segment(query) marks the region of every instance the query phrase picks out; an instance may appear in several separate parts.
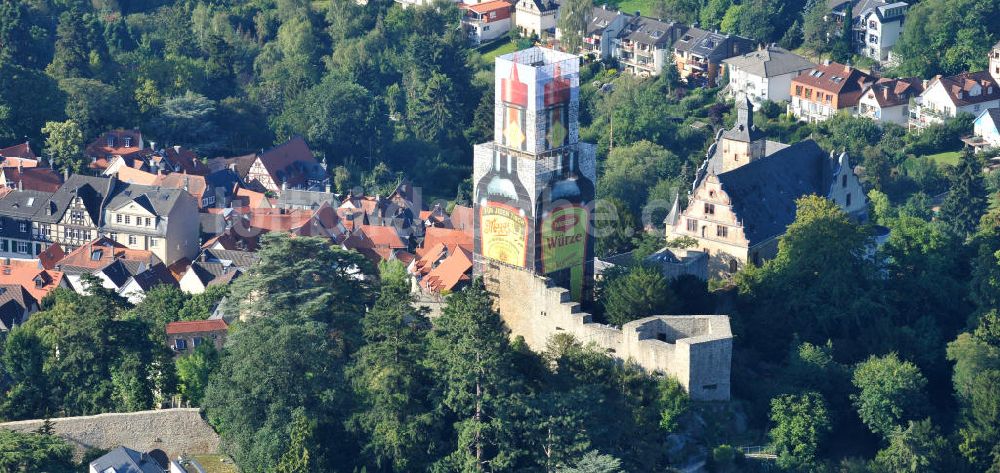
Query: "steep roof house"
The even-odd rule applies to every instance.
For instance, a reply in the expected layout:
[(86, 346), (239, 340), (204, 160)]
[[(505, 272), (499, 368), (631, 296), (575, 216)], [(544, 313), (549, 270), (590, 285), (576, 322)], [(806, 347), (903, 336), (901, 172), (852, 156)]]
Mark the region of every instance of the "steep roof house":
[(0, 167), (0, 184), (11, 189), (31, 190), (51, 193), (57, 191), (62, 182), (61, 176), (50, 168), (44, 167), (26, 167), (20, 164), (13, 166), (5, 166)]
[(137, 130), (127, 130), (119, 129), (106, 132), (90, 143), (85, 150), (85, 155), (91, 159), (88, 167), (97, 172), (102, 172), (108, 168), (116, 158), (133, 158), (142, 152), (145, 147), (141, 133)]
[(854, 49), (857, 53), (870, 58), (877, 62), (891, 62), (891, 50), (898, 40), (902, 33), (909, 4), (904, 2), (895, 2), (891, 3), (878, 1), (870, 3), (861, 9), (854, 19), (853, 26), (854, 37), (853, 39)]
[(963, 138), (963, 141), (974, 149), (976, 153), (988, 150), (1000, 150), (1000, 108), (994, 107), (982, 111), (975, 120), (973, 126), (973, 135), (969, 137)]
[(911, 110), (909, 128), (918, 130), (934, 124), (939, 124), (962, 113), (977, 115), (986, 109), (1000, 106), (1000, 87), (989, 71), (967, 72), (947, 77), (937, 76), (931, 79)]
[(754, 49), (754, 42), (747, 38), (705, 30), (695, 27), (691, 27), (684, 32), (677, 41), (673, 43), (674, 60), (680, 76), (690, 83), (710, 87), (716, 86), (725, 66), (723, 61), (728, 58), (744, 54)]
[(616, 10), (609, 9), (606, 4), (593, 7), (592, 18), (583, 35), (583, 41), (580, 47), (580, 54), (595, 59), (606, 60), (611, 58), (615, 53), (618, 39), (627, 25), (633, 21), (634, 17)]
[(11, 284), (18, 285), (27, 291), (35, 301), (41, 302), (52, 290), (58, 287), (71, 288), (63, 272), (56, 270), (50, 270), (42, 268), (39, 262), (34, 260), (16, 260), (5, 258), (0, 261), (0, 284)]
[(515, 25), (522, 37), (530, 37), (535, 36), (541, 38), (554, 35), (559, 5), (555, 0), (517, 0), (515, 8)]
[(261, 192), (269, 191), (279, 193), (286, 188), (323, 188), (327, 180), (326, 171), (316, 160), (308, 146), (301, 136), (296, 136), (266, 151), (230, 159), (230, 163), (243, 181), (244, 187)]
[(825, 62), (792, 79), (790, 91), (791, 100), (788, 106), (789, 112), (802, 121), (816, 122), (825, 120), (842, 110), (847, 110), (854, 114), (865, 87), (875, 81), (874, 77), (858, 69), (835, 62), (825, 61)]
[(624, 71), (642, 77), (659, 75), (664, 67), (673, 60), (672, 45), (689, 30), (688, 26), (672, 22), (666, 22), (641, 16), (636, 16), (626, 23), (615, 41), (614, 55), (622, 65)]
[(38, 310), (38, 303), (20, 284), (0, 284), (0, 332), (9, 332), (15, 325), (19, 325), (25, 322), (31, 314)]
[(752, 104), (744, 98), (738, 102), (738, 118), (733, 128), (722, 133), (709, 150), (708, 158), (698, 172), (685, 210), (667, 223), (667, 238), (686, 236), (698, 241), (697, 248), (709, 255), (709, 273), (714, 274), (734, 273), (750, 260), (757, 264), (776, 255), (778, 239), (795, 217), (795, 200), (803, 196), (814, 194), (829, 198), (858, 219), (866, 218), (866, 205), (863, 191), (846, 154), (829, 155), (811, 140), (780, 146), (770, 145), (753, 123)]
[(123, 446), (115, 449), (89, 463), (89, 473), (165, 473), (164, 465), (162, 466), (148, 454), (136, 451)]
[(147, 250), (156, 254), (159, 259), (168, 265), (184, 257), (192, 258), (197, 254), (199, 246), (199, 228), (198, 205), (194, 197), (184, 190), (124, 183), (117, 182), (113, 194), (108, 197), (104, 206), (106, 215), (100, 228), (114, 240), (133, 249)]
[(218, 249), (204, 249), (192, 263), (179, 282), (181, 290), (191, 294), (203, 293), (207, 287), (220, 284), (227, 284), (247, 271), (259, 258), (255, 253), (244, 251), (238, 251)]
[(417, 287), (425, 293), (438, 294), (448, 291), (453, 291), (460, 288), (471, 280), (472, 264), (472, 251), (460, 246), (449, 246), (443, 243), (438, 243), (432, 246), (425, 246), (421, 257), (412, 261), (408, 266), (408, 270), (413, 277)]
[(25, 167), (36, 167), (39, 163), (37, 157), (31, 148), (30, 143), (26, 142), (0, 149), (0, 160), (4, 166), (16, 166), (20, 164)]
[(192, 352), (203, 343), (212, 343), (216, 349), (221, 349), (224, 344), (228, 330), (228, 323), (222, 318), (204, 320), (172, 322), (166, 325), (167, 345), (178, 355)]
[(881, 78), (865, 87), (859, 100), (858, 109), (858, 115), (870, 118), (876, 121), (893, 123), (901, 125), (906, 125), (909, 118), (909, 104), (923, 92), (923, 82), (918, 78), (902, 78), (898, 79), (886, 78)]
[(493, 0), (474, 4), (460, 4), (458, 8), (462, 11), (461, 25), (470, 41), (476, 45), (494, 40), (508, 34), (512, 26), (513, 7), (511, 3), (506, 0)]
[(803, 57), (776, 46), (770, 45), (765, 48), (741, 55), (728, 58), (722, 61), (729, 71), (729, 83), (726, 90), (732, 96), (745, 96), (758, 105), (765, 101), (777, 102), (791, 100), (790, 92), (791, 80), (806, 71), (813, 68), (816, 64)]

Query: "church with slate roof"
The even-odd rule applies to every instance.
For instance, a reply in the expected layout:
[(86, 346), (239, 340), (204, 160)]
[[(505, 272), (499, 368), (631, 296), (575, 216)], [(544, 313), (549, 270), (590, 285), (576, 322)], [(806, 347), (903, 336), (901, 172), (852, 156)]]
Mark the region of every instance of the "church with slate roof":
[(753, 124), (753, 105), (744, 97), (737, 100), (737, 120), (732, 129), (719, 131), (716, 142), (709, 148), (706, 160), (698, 171), (685, 210), (676, 205), (665, 221), (667, 238), (690, 237), (698, 241), (697, 248), (709, 254), (709, 274), (722, 275), (734, 273), (750, 261), (757, 265), (776, 254), (778, 241), (795, 218), (797, 198), (809, 195), (823, 196), (833, 201), (857, 220), (866, 220), (867, 206), (863, 190), (846, 153), (828, 154), (810, 139), (789, 145), (766, 140), (763, 132)]

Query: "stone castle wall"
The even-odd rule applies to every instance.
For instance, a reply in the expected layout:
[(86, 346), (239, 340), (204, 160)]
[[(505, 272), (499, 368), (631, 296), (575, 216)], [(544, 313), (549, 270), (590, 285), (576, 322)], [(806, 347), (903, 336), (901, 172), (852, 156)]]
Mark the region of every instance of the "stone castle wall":
[[(66, 440), (76, 448), (76, 457), (80, 458), (86, 450), (93, 448), (109, 450), (122, 445), (142, 452), (146, 452), (156, 449), (163, 450), (171, 459), (183, 454), (217, 453), (221, 439), (201, 416), (198, 408), (180, 408), (126, 413), (111, 413), (88, 416), (57, 418), (50, 419), (56, 435)], [(38, 430), (45, 421), (41, 419), (0, 423), (0, 428), (21, 432), (32, 432)]]
[(730, 374), (732, 350), (732, 336), (727, 315), (697, 315), (653, 316), (627, 323), (621, 329), (593, 322), (590, 314), (582, 312), (578, 304), (570, 301), (570, 294), (566, 289), (549, 286), (548, 280), (521, 269), (486, 260), (481, 274), (488, 290), (495, 295), (496, 308), (513, 336), (522, 336), (529, 347), (536, 351), (544, 350), (550, 337), (560, 332), (569, 333), (585, 345), (593, 343), (611, 355), (624, 360), (632, 359), (647, 371), (665, 373), (676, 377), (693, 399), (708, 401), (728, 400), (730, 396)]

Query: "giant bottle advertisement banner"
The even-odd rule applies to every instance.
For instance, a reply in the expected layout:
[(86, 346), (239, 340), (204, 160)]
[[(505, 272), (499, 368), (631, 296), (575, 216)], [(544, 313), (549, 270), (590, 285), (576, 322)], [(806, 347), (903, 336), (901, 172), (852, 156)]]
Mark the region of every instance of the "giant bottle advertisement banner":
[(544, 274), (549, 274), (557, 271), (569, 269), (570, 273), (570, 288), (574, 300), (580, 300), (584, 281), (584, 265), (587, 259), (587, 236), (589, 221), (589, 214), (586, 207), (579, 205), (566, 205), (555, 208), (543, 217), (541, 228), (541, 237), (542, 269)]
[(487, 202), (486, 205), (480, 207), (480, 220), (482, 255), (506, 264), (522, 267), (526, 265), (528, 234), (528, 220), (519, 209), (497, 202)]

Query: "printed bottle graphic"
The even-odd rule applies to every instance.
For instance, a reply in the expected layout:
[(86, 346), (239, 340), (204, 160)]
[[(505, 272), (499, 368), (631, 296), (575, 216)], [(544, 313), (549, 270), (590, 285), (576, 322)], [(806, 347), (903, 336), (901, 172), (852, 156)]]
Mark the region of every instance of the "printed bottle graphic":
[(503, 120), (501, 134), (502, 144), (512, 149), (523, 151), (527, 150), (526, 119), (526, 110), (528, 103), (528, 85), (519, 79), (517, 66), (516, 62), (511, 64), (511, 69), (509, 77), (501, 80), (502, 121)]
[(561, 77), (561, 67), (556, 63), (552, 80), (544, 85), (543, 100), (545, 114), (545, 150), (558, 148), (565, 145), (569, 135), (568, 112), (571, 94), (571, 80)]
[(525, 267), (526, 263), (531, 215), (528, 193), (518, 178), (517, 173), (516, 160), (510, 153), (494, 150), (493, 164), (491, 169), (478, 183), (476, 201), (479, 207), (479, 222), (480, 252), (483, 256), (514, 266)]
[(568, 150), (557, 158), (557, 168), (552, 177), (543, 196), (539, 247), (541, 258), (541, 272), (553, 280), (557, 285), (570, 289), (573, 299), (580, 301), (584, 285), (585, 267), (592, 249), (588, 247), (588, 235), (590, 220), (589, 212), (586, 206), (594, 195), (594, 186), (580, 171), (576, 150)]

